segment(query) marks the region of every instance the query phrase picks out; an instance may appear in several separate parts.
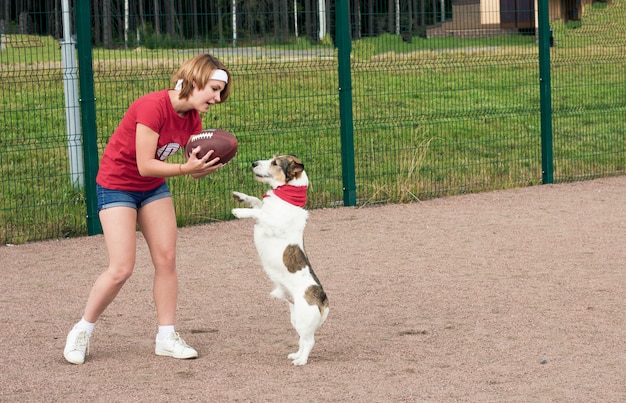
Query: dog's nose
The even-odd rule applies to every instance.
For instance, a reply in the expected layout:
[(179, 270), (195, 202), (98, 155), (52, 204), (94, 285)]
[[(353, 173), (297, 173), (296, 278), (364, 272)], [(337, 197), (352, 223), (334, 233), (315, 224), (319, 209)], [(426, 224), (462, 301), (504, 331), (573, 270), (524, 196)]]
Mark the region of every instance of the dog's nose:
[(258, 164), (258, 162), (256, 161), (254, 162), (252, 162), (252, 166), (253, 168), (257, 166)]

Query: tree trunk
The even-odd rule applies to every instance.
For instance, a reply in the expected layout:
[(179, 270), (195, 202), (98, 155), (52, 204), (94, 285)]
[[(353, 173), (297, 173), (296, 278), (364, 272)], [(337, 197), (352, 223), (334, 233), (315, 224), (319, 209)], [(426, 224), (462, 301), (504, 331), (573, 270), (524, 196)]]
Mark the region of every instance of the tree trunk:
[(218, 22), (217, 20), (218, 27), (219, 43), (222, 44), (224, 43), (224, 31), (222, 18), (222, 10), (220, 6), (218, 6), (217, 9), (217, 14)]
[(360, 4), (360, 0), (354, 0), (353, 4), (354, 10), (354, 25), (353, 38), (355, 39), (359, 39), (361, 38), (362, 30), (362, 17)]
[(104, 48), (109, 49), (113, 47), (112, 30), (111, 2), (111, 0), (103, 0), (102, 18), (103, 24), (103, 44)]
[(374, 37), (376, 32), (375, 33), (374, 20), (374, 0), (368, 0), (367, 2), (368, 16), (368, 36), (370, 37)]
[(55, 0), (54, 3), (53, 7), (54, 11), (54, 37), (57, 38), (61, 38), (63, 34), (62, 20), (61, 5), (60, 0)]
[(394, 15), (394, 5), (395, 1), (393, 0), (389, 0), (388, 2), (387, 27), (387, 32), (389, 33), (393, 33), (394, 27), (393, 29)]
[(413, 16), (413, 0), (409, 0), (407, 4), (408, 6), (407, 17), (408, 15), (407, 22), (408, 26), (407, 27), (407, 34), (408, 42), (410, 42), (414, 31), (413, 21), (414, 23)]
[(101, 14), (101, 4), (100, 0), (93, 0), (93, 7), (92, 11), (93, 17), (94, 36), (93, 41), (95, 45), (102, 45), (102, 37)]
[(282, 19), (282, 27), (281, 42), (284, 42), (289, 35), (289, 7), (288, 0), (282, 0), (283, 4), (283, 12), (281, 13)]
[(154, 3), (154, 31), (155, 35), (157, 38), (159, 37), (161, 32), (160, 25), (160, 0), (154, 0), (153, 5)]
[(180, 1), (175, 1), (172, 8), (174, 11), (174, 17), (173, 15), (175, 26), (178, 32), (177, 37), (183, 39), (185, 38), (185, 35), (183, 27), (183, 23), (181, 22), (181, 18), (185, 18), (184, 17), (182, 10), (182, 2)]
[(192, 30), (193, 40), (195, 41), (199, 39), (200, 38), (200, 34), (198, 31), (198, 5), (197, 1), (192, 1), (192, 16), (191, 14), (192, 22)]
[(278, 0), (273, 0), (272, 7), (272, 12), (274, 24), (274, 38), (278, 38), (280, 34), (280, 1)]
[(169, 35), (170, 39), (174, 39), (175, 35), (175, 9), (174, 0), (165, 0), (164, 7), (166, 13), (165, 17), (166, 25), (166, 33)]
[(321, 42), (327, 35), (327, 16), (326, 0), (318, 0), (318, 38)]
[(400, 0), (395, 0), (395, 25), (396, 25), (395, 29), (395, 33), (396, 35), (400, 35)]
[(3, 0), (4, 2), (3, 12), (4, 12), (1, 19), (4, 21), (5, 26), (9, 24), (11, 13), (11, 6), (12, 2), (7, 0)]
[(137, 24), (137, 42), (140, 43), (142, 38), (141, 39), (141, 34), (145, 33), (145, 14), (144, 5), (143, 1), (139, 1), (138, 4), (138, 8), (139, 20)]
[(304, 0), (304, 12), (305, 22), (304, 20), (305, 28), (305, 34), (307, 39), (312, 40), (314, 36), (313, 31), (314, 33), (314, 28), (312, 27), (311, 14), (312, 7), (311, 6), (311, 0)]
[(266, 1), (261, 1), (259, 5), (259, 33), (264, 39), (267, 35), (266, 28), (266, 16), (268, 9), (268, 5)]
[(237, 0), (231, 0), (232, 20), (232, 46), (235, 47), (237, 46), (237, 30), (238, 26), (237, 19)]

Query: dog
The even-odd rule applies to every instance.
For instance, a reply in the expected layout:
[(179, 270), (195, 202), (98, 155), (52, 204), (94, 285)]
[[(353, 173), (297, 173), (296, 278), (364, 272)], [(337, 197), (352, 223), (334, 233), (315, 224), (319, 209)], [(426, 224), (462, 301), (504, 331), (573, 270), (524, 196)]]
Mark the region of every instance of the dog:
[(270, 159), (252, 162), (252, 170), (257, 181), (271, 185), (271, 189), (264, 194), (263, 200), (240, 192), (233, 192), (233, 199), (252, 208), (234, 208), (231, 213), (238, 218), (254, 218), (256, 222), (254, 228), (254, 242), (264, 270), (274, 285), (274, 289), (269, 295), (288, 302), (291, 322), (299, 336), (299, 350), (288, 355), (294, 365), (305, 365), (315, 343), (314, 334), (326, 319), (329, 312), (329, 300), (319, 280), (312, 269), (304, 249), (303, 235), (309, 213), (304, 209), (309, 181), (302, 162), (294, 155), (277, 155)]

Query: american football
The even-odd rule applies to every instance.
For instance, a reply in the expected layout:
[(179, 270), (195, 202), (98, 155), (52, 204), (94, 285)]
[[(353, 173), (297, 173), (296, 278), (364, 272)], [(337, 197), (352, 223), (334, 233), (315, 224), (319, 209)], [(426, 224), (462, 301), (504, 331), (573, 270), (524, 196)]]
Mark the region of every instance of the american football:
[(226, 163), (236, 156), (238, 147), (238, 141), (234, 135), (224, 130), (218, 129), (207, 129), (191, 137), (185, 147), (185, 153), (188, 158), (191, 154), (192, 150), (196, 147), (201, 147), (196, 157), (201, 158), (210, 150), (214, 150), (213, 156), (210, 158), (220, 157), (220, 163)]

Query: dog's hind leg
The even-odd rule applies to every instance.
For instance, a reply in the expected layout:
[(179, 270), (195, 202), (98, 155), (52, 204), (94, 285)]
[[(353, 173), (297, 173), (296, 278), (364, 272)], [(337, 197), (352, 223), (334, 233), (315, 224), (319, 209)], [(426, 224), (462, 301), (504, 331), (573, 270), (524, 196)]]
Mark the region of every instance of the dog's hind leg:
[(289, 354), (288, 358), (292, 360), (293, 364), (298, 366), (307, 364), (309, 355), (315, 343), (314, 335), (317, 328), (320, 324), (320, 313), (317, 306), (309, 305), (303, 301), (295, 304), (289, 304), (291, 316), (291, 322), (299, 336), (299, 348), (297, 352)]

